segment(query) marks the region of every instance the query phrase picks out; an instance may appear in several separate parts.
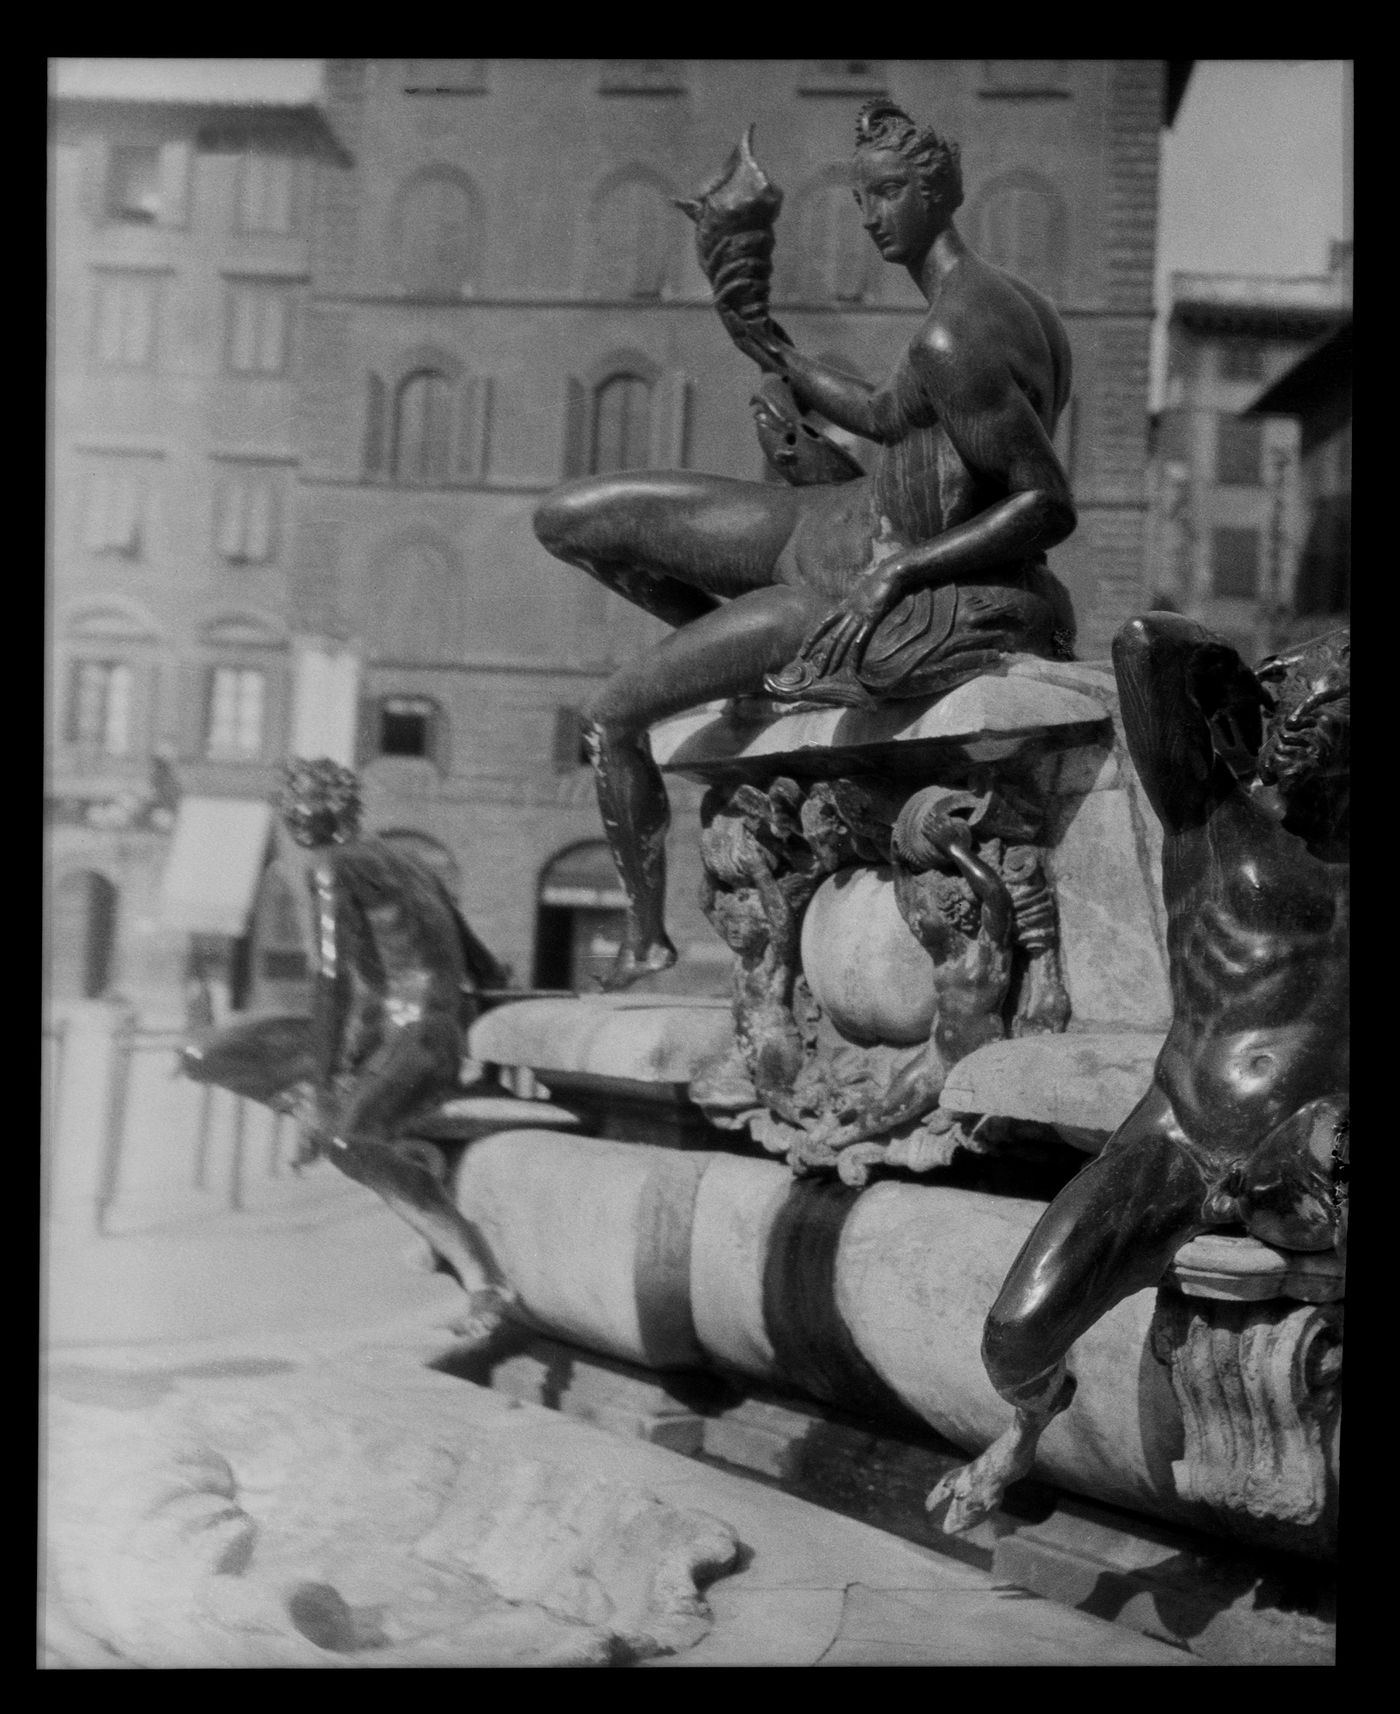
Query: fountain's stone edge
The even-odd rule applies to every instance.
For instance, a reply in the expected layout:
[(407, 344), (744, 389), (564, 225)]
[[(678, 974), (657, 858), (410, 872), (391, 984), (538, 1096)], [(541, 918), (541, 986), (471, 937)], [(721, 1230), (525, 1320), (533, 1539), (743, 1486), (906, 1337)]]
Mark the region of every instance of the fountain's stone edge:
[(385, 1389), (359, 1373), (329, 1368), (178, 1392), (145, 1409), (122, 1409), (52, 1398), (48, 1426), (46, 1634), (57, 1665), (166, 1667), (566, 1665), (615, 1664), (687, 1649), (709, 1630), (709, 1611), (698, 1586), (733, 1566), (739, 1547), (730, 1525), (574, 1463), (523, 1456), (512, 1448), (512, 1425), (535, 1407), (472, 1409), (467, 1385), (424, 1370)]

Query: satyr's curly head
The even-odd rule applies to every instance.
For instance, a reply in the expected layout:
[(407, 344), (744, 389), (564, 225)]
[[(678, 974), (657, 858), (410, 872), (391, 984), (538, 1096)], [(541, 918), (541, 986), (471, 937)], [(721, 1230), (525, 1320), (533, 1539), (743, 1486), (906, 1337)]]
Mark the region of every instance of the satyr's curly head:
[(1339, 630), (1264, 660), (1255, 670), (1255, 676), (1271, 702), (1258, 761), (1258, 777), (1289, 799), (1307, 787), (1342, 780), (1349, 774), (1350, 694), (1349, 629)]
[(921, 128), (901, 108), (886, 98), (876, 98), (862, 105), (856, 120), (856, 158), (864, 151), (876, 151), (900, 155), (913, 170), (925, 201), (945, 218), (950, 217), (964, 200), (959, 143), (939, 136), (931, 127)]
[(292, 758), (282, 768), (280, 786), (274, 801), (279, 814), (294, 842), (308, 848), (347, 842), (355, 838), (359, 829), (361, 805), (357, 776), (350, 770), (325, 757), (316, 759)]

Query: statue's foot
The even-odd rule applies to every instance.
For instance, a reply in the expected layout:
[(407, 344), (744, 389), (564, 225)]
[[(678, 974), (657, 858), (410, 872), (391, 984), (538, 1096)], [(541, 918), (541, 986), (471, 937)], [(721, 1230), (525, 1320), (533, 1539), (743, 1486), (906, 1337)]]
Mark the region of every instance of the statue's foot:
[(673, 966), (677, 960), (677, 951), (668, 938), (662, 936), (637, 948), (625, 943), (621, 948), (610, 971), (601, 981), (601, 992), (613, 992), (624, 990), (643, 977), (658, 973)]
[(1038, 986), (1033, 984), (1030, 992), (1012, 1024), (1012, 1036), (1016, 1038), (1042, 1033), (1062, 1033), (1068, 1024), (1070, 1013), (1070, 1004), (1065, 989), (1056, 982)]
[(948, 1508), (941, 1525), (942, 1532), (951, 1535), (962, 1534), (984, 1519), (999, 1506), (1007, 1488), (1029, 1472), (1034, 1462), (1035, 1441), (1017, 1427), (1008, 1431), (972, 1463), (951, 1471), (936, 1484), (926, 1500), (926, 1509), (931, 1512), (946, 1504)]
[(477, 1346), (485, 1344), (510, 1320), (518, 1302), (515, 1293), (505, 1286), (486, 1286), (468, 1292), (465, 1306), (453, 1319), (452, 1330), (466, 1345)]

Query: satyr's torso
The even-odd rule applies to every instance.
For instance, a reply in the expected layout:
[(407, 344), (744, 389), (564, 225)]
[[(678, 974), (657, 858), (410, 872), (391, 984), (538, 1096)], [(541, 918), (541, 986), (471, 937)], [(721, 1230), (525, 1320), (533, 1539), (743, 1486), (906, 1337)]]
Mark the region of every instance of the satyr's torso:
[(365, 1025), (373, 1013), (386, 1025), (409, 1025), (435, 1009), (455, 1014), (466, 972), (451, 902), (435, 876), (378, 841), (366, 840), (320, 852), (310, 877), (319, 915), (331, 910), (336, 925), (338, 978), (351, 984), (355, 1012)]
[(1349, 866), (1322, 860), (1238, 791), (1199, 826), (1166, 837), (1163, 856), (1174, 1016), (1158, 1073), (1190, 1142), (1222, 1160), (1238, 1155), (1310, 1100), (1342, 1091), (1347, 1085)]

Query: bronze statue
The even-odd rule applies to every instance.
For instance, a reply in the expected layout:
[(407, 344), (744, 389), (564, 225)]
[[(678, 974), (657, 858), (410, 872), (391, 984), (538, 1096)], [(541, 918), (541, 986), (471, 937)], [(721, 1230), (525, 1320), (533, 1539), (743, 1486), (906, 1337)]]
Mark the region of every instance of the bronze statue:
[[(883, 100), (860, 110), (853, 184), (863, 223), (885, 260), (908, 269), (930, 309), (889, 378), (876, 388), (798, 353), (766, 311), (774, 222), (781, 198), (753, 160), (748, 137), (688, 211), (721, 319), (737, 346), (789, 389), (796, 404), (875, 444), (873, 473), (857, 474), (833, 443), (798, 450), (786, 486), (678, 472), (632, 472), (573, 480), (540, 505), (534, 527), (547, 550), (678, 629), (611, 680), (589, 710), (588, 737), (605, 829), (629, 899), (629, 927), (607, 986), (621, 987), (676, 960), (664, 923), (666, 793), (646, 738), (651, 723), (706, 699), (767, 690), (782, 699), (858, 704), (947, 691), (1013, 651), (1068, 655), (1074, 626), (1067, 598), (1042, 557), (1076, 527), (1072, 496), (1050, 440), (1070, 394), (1070, 347), (1054, 307), (1031, 287), (975, 256), (952, 223), (963, 196), (958, 148)], [(760, 436), (781, 431), (781, 407), (760, 415)]]
[(978, 1459), (939, 1482), (928, 1505), (949, 1504), (944, 1531), (960, 1532), (995, 1507), (1008, 1484), (1029, 1472), (1041, 1433), (1074, 1395), (1066, 1357), (1073, 1342), (1120, 1300), (1159, 1281), (1179, 1247), (1206, 1228), (1233, 1226), (1287, 1251), (1345, 1250), (1348, 1145), (1349, 633), (1337, 632), (1248, 670), (1232, 648), (1181, 615), (1153, 613), (1125, 625), (1112, 649), (1129, 749), (1164, 832), (1163, 866), (1173, 1018), (1149, 1091), (1097, 1157), (1050, 1204), (1011, 1269), (986, 1322), (982, 1356), (993, 1385), (1016, 1411), (1012, 1427)]
[(297, 760), (286, 766), (278, 803), (284, 825), (303, 858), (312, 904), (316, 962), (311, 1017), (253, 1017), (186, 1046), (181, 1065), (187, 1075), (287, 1111), (303, 1110), (303, 1090), (311, 1090), (311, 1127), (317, 1148), (343, 1172), (372, 1189), (429, 1243), (471, 1296), (471, 1317), (485, 1326), (499, 1315), (510, 1295), (482, 1235), (460, 1215), (427, 1165), (408, 1157), (400, 1141), (409, 1126), (458, 1090), (466, 1029), (479, 1011), (478, 988), (504, 985), (506, 973), (468, 927), (440, 880), (422, 863), (380, 839), (359, 837), (359, 794), (354, 774), (328, 760)]

